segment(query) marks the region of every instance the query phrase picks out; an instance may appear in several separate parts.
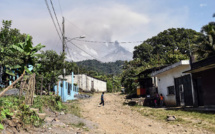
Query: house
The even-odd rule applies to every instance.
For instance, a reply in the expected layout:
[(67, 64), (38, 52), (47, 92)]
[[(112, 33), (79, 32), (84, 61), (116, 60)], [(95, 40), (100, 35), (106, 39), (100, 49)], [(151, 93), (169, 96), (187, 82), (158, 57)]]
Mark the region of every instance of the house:
[[(75, 96), (76, 95), (79, 93), (79, 87), (74, 85), (74, 77), (73, 79), (74, 75), (72, 71), (72, 74), (68, 76), (67, 75), (67, 79), (65, 80), (62, 79), (59, 81), (57, 83), (54, 87), (54, 90), (55, 94), (61, 96), (63, 102), (65, 102), (69, 100), (73, 100), (76, 99)], [(62, 77), (61, 75), (60, 78)], [(70, 76), (70, 78), (68, 77)]]
[(163, 95), (164, 97), (164, 101), (167, 107), (168, 106), (192, 106), (193, 104), (193, 88), (191, 79), (191, 75), (187, 73), (182, 73), (185, 71), (190, 70), (190, 67), (189, 60), (183, 60), (181, 61), (176, 63), (168, 66), (164, 68), (154, 72), (150, 75), (153, 77), (157, 77), (158, 83), (157, 81), (158, 89), (158, 93)]
[(196, 62), (192, 64), (191, 65), (191, 70), (184, 72), (187, 73), (192, 73), (192, 77), (194, 88), (194, 106), (203, 106), (206, 108), (215, 108), (215, 77), (214, 79), (215, 73), (215, 56)]
[(156, 67), (148, 69), (145, 70), (141, 72), (137, 75), (135, 76), (138, 76), (138, 81), (139, 85), (140, 95), (144, 95), (153, 96), (155, 91), (156, 93), (157, 91), (157, 78), (155, 77), (151, 77), (151, 73), (160, 69), (164, 68), (164, 66), (160, 67)]
[[(107, 83), (105, 81), (99, 80), (99, 79), (88, 76), (85, 74), (76, 74), (78, 75), (74, 75), (74, 83), (78, 85), (80, 89), (86, 92), (90, 92), (92, 91), (99, 92), (106, 92), (107, 90)], [(65, 79), (67, 79), (67, 81), (71, 81), (71, 77), (72, 79), (71, 75), (67, 75), (69, 76), (65, 76)]]

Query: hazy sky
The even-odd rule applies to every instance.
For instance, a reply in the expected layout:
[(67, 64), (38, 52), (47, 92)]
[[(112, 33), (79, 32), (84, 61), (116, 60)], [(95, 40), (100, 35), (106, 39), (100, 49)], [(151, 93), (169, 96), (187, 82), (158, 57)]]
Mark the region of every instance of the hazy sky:
[[(211, 21), (215, 20), (212, 16), (215, 11), (215, 0), (105, 0), (53, 0), (53, 2), (60, 25), (62, 24), (62, 16), (65, 16), (65, 29), (67, 37), (72, 38), (83, 35), (86, 35), (85, 40), (108, 41), (113, 41), (118, 40), (119, 42), (130, 41), (142, 41), (155, 35), (164, 30), (172, 27), (177, 28), (181, 27), (193, 29), (200, 32), (201, 27)], [(62, 50), (62, 46), (50, 16), (44, 0), (0, 0), (0, 20), (12, 20), (13, 24), (12, 27), (19, 29), (21, 33), (27, 33), (33, 36), (33, 40), (34, 44), (42, 43), (42, 44), (47, 46), (46, 49), (52, 49), (59, 52)], [(139, 44), (120, 44), (128, 50), (132, 52), (134, 46)], [(53, 14), (50, 2), (49, 0), (48, 0), (50, 8)]]

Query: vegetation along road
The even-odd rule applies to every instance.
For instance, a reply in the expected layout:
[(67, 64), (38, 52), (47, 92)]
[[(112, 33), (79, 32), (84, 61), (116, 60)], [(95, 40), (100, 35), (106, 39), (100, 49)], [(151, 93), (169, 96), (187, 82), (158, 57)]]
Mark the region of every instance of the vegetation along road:
[[(143, 116), (147, 114), (140, 113), (147, 110), (148, 114), (154, 115), (151, 112), (159, 114), (161, 116), (169, 113), (162, 109), (156, 109), (144, 107), (138, 107), (136, 106), (132, 107), (127, 105), (123, 105), (124, 99), (125, 96), (117, 93), (113, 94), (114, 93), (106, 93), (105, 96), (105, 106), (98, 107), (100, 99), (100, 94), (95, 94), (89, 99), (81, 100), (81, 105), (82, 113), (83, 117), (97, 124), (97, 129), (98, 129), (97, 133), (118, 134), (148, 134), (150, 133), (157, 134), (186, 133), (200, 134), (205, 133), (214, 133), (206, 130), (203, 128), (194, 126), (191, 122), (188, 123), (181, 118), (177, 121), (167, 122), (165, 118), (161, 118), (164, 120), (159, 120), (159, 118), (153, 118), (159, 115), (150, 117), (151, 116)], [(172, 114), (180, 113), (180, 111), (176, 111), (177, 112)], [(184, 117), (185, 119), (186, 115), (185, 113)], [(162, 113), (158, 111), (163, 111)]]

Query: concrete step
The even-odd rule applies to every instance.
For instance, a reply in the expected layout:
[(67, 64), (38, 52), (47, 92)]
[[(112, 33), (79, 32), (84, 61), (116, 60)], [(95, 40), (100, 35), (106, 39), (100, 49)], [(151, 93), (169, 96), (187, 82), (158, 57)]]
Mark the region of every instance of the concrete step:
[(30, 108), (31, 111), (34, 111), (38, 114), (39, 118), (44, 119), (46, 118), (46, 113), (39, 113), (39, 109), (35, 108)]
[(46, 113), (37, 113), (39, 117), (40, 118), (44, 120), (46, 117)]

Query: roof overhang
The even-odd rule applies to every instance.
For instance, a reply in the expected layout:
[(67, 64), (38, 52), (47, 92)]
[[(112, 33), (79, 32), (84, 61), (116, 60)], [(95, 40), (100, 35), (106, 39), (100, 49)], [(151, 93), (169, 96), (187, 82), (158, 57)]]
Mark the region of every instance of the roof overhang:
[(151, 76), (155, 76), (159, 74), (163, 73), (170, 70), (180, 66), (186, 65), (190, 65), (190, 64), (189, 60), (183, 60), (181, 61), (166, 67), (158, 71), (153, 72), (151, 75)]
[(201, 67), (196, 69), (192, 69), (184, 72), (182, 73), (195, 73), (207, 70), (215, 68), (215, 64), (211, 64), (211, 65)]

